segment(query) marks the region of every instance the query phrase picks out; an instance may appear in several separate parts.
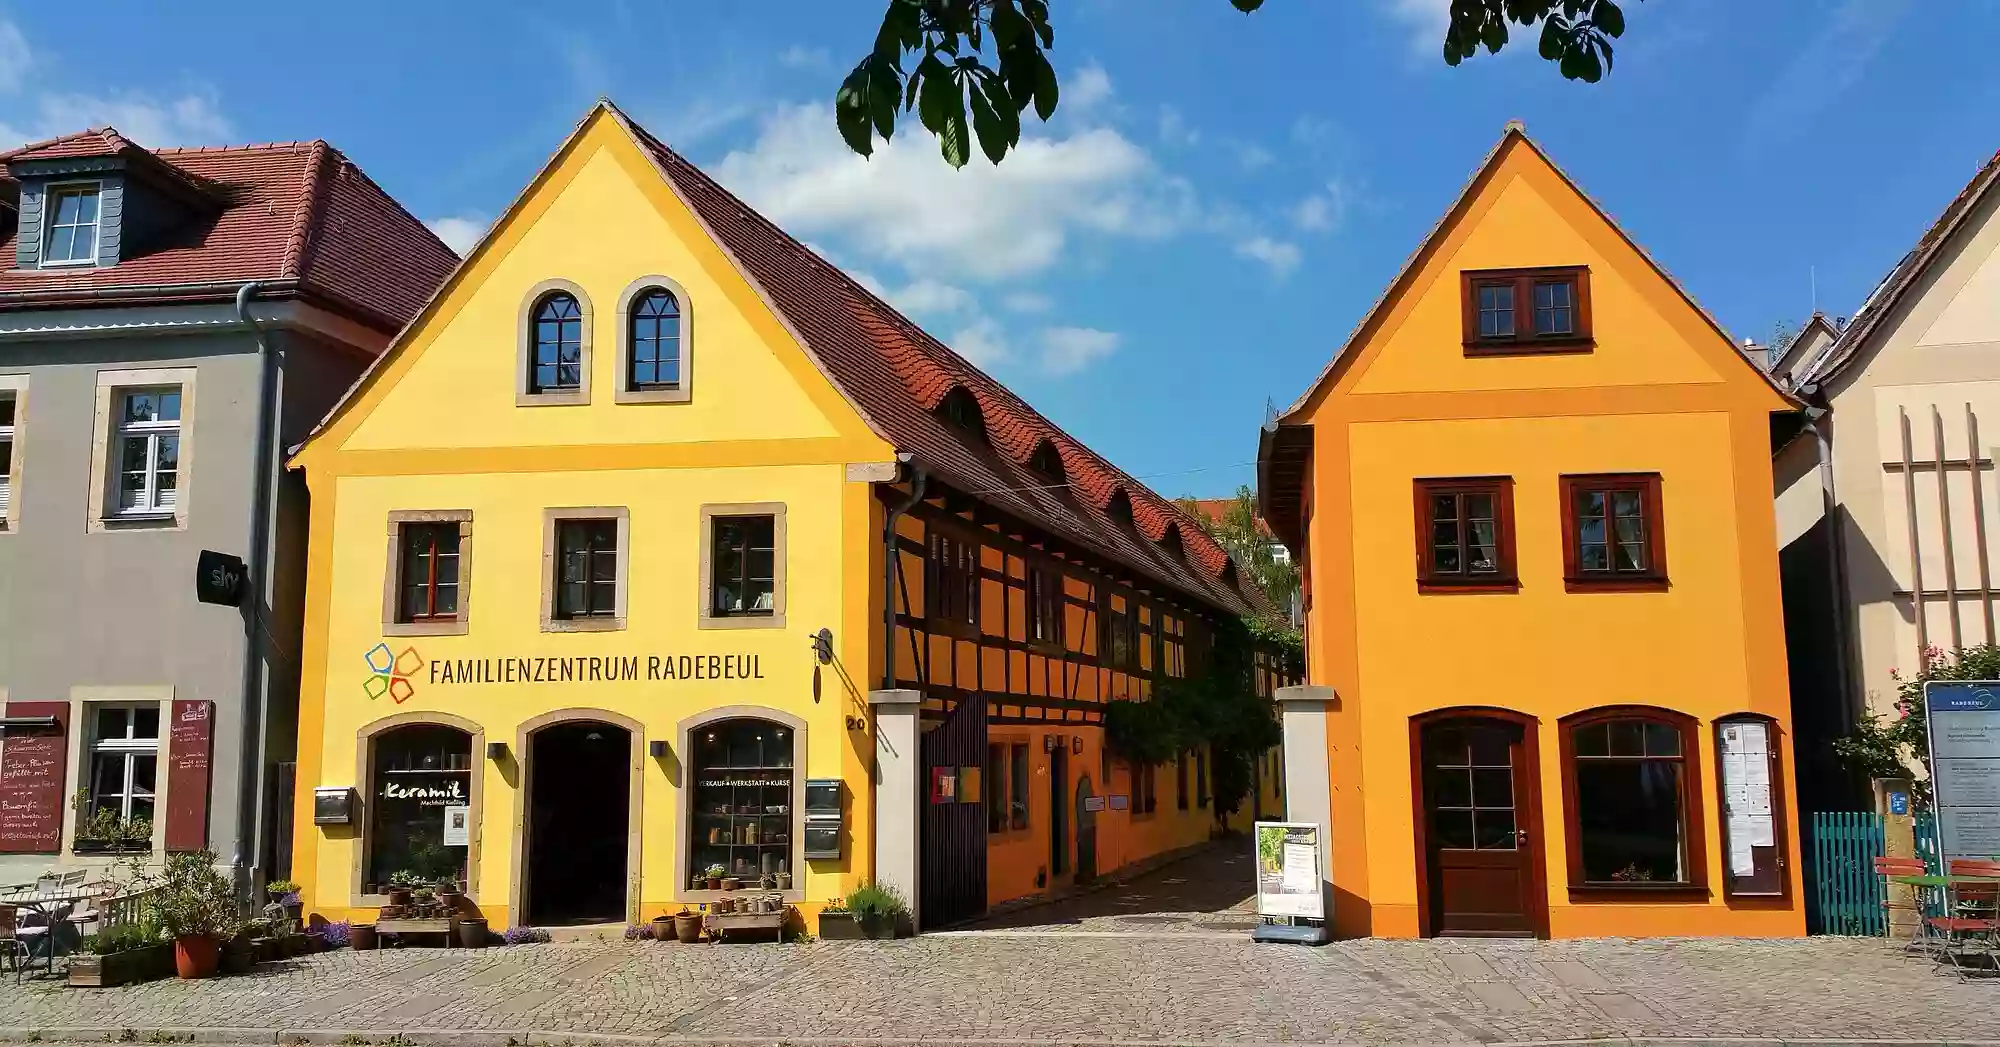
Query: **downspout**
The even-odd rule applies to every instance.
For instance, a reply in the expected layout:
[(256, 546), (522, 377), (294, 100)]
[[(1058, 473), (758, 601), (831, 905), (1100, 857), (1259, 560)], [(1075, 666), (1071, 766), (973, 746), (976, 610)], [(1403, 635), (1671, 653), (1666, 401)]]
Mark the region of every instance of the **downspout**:
[[(884, 605), (883, 648), (884, 662), (881, 687), (885, 690), (893, 689), (896, 683), (894, 666), (895, 646), (895, 579), (900, 557), (897, 547), (897, 525), (901, 516), (923, 499), (927, 483), (927, 475), (921, 467), (912, 466), (913, 478), (910, 496), (899, 505), (892, 506), (886, 518), (884, 536)], [(898, 456), (905, 465), (910, 465), (911, 456), (906, 453)]]
[[(249, 312), (250, 301), (265, 285), (254, 281), (244, 284), (234, 296), (237, 319), (251, 331), (258, 347), (259, 373), (256, 447), (246, 577), (247, 600), (244, 610), (246, 644), (242, 678), (243, 722), (238, 778), (239, 805), (232, 868), (241, 871), (250, 892), (260, 891), (264, 809), (262, 799), (267, 786), (265, 762), (270, 687), (266, 638), (269, 632), (265, 611), (269, 598), (271, 543), (275, 512), (276, 422), (281, 354), (272, 350), (261, 327)], [(256, 694), (253, 714), (250, 696)]]
[[(1842, 701), (1840, 726), (1843, 734), (1851, 734), (1857, 725), (1863, 702), (1852, 685), (1851, 651), (1848, 640), (1847, 608), (1851, 605), (1844, 563), (1844, 527), (1839, 514), (1840, 503), (1836, 491), (1831, 445), (1831, 410), (1825, 407), (1808, 407), (1807, 415), (1814, 438), (1822, 497), (1822, 511), (1828, 527), (1828, 570), (1834, 591), (1832, 628), (1837, 657), (1836, 673)], [(1819, 393), (1817, 386), (1808, 386), (1801, 392), (1809, 396)]]

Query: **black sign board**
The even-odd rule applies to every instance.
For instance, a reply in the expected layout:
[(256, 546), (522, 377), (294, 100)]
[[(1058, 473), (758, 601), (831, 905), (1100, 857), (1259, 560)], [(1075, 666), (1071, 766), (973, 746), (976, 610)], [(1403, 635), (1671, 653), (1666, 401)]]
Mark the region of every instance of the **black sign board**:
[(233, 555), (203, 549), (198, 556), (196, 586), (197, 600), (203, 603), (236, 606), (240, 604), (247, 568), (245, 561)]

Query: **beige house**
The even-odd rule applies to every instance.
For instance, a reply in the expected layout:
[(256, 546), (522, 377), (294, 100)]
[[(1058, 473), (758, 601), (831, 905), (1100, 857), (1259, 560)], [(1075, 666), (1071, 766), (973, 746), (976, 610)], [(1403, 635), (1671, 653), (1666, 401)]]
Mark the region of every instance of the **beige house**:
[(1794, 433), (1774, 433), (1777, 505), (1802, 795), (1809, 807), (1853, 806), (1860, 798), (1833, 761), (1830, 743), (1868, 712), (1893, 714), (1897, 671), (1907, 675), (1922, 665), (1928, 647), (1944, 651), (1996, 641), (1995, 575), (2000, 569), (2000, 477), (1993, 472), (2000, 432), (2000, 174), (2000, 155), (1987, 163), (1865, 301), (1853, 321), (1839, 330), (1818, 316), (1772, 366), (1774, 377), (1812, 407)]

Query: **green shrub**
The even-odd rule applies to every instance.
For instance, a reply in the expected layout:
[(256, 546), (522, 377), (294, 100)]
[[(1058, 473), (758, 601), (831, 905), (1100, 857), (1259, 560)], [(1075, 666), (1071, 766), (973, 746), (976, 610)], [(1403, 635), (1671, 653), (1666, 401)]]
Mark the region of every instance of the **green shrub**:
[(133, 924), (124, 924), (101, 931), (84, 942), (85, 952), (99, 956), (143, 948), (159, 942), (159, 933), (157, 928)]
[(887, 921), (907, 917), (909, 912), (906, 902), (893, 887), (870, 882), (864, 884), (848, 895), (845, 900), (847, 908), (857, 920), (865, 922), (873, 920)]

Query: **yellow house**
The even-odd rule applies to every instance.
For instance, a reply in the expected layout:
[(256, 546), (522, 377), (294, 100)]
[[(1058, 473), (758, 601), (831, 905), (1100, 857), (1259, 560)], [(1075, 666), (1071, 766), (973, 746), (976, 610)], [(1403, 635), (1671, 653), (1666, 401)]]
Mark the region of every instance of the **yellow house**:
[(1771, 414), (1796, 409), (1687, 295), (1514, 125), (1312, 387), (1264, 433), (1260, 465), (1265, 517), (1304, 563), (1309, 686), (1284, 690), (1290, 816), (1329, 824), (1335, 931), (1350, 935), (1797, 935), (1803, 925), (1769, 444)]
[(1124, 475), (749, 208), (606, 103), (599, 104), (297, 456), (313, 493), (293, 868), (310, 912), (373, 919), (398, 878), (456, 879), (493, 926), (633, 921), (721, 900), (737, 884), (780, 893), (807, 915), (871, 879), (900, 889), (926, 925), (1204, 841), (1216, 817), (1207, 802), (1149, 805), (1155, 767), (1110, 783), (1100, 724), (1103, 703), (1184, 671), (1214, 627), (1257, 606), (1221, 550), (1163, 499)]

